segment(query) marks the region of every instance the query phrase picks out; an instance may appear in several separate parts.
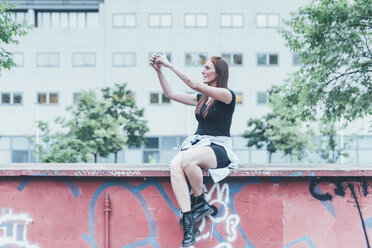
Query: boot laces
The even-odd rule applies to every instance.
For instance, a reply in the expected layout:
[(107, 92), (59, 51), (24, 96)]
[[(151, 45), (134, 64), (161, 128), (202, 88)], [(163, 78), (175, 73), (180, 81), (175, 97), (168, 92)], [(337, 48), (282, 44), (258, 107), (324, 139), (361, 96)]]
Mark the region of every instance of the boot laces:
[[(183, 222), (184, 226), (184, 230), (185, 234), (187, 232), (191, 232), (192, 230), (192, 216), (190, 215), (188, 215), (184, 217), (184, 221)], [(187, 218), (188, 220), (185, 219)]]

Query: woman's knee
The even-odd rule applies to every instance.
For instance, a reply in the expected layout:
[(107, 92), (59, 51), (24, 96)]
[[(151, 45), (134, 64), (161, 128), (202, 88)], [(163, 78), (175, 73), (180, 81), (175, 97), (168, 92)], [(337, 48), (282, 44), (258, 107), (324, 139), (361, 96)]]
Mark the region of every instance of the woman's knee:
[(191, 167), (196, 166), (198, 165), (198, 161), (192, 153), (193, 152), (188, 150), (183, 154), (182, 159), (181, 165), (184, 171)]
[(178, 173), (182, 172), (182, 159), (183, 155), (182, 152), (180, 152), (171, 160), (170, 165), (170, 171), (171, 175), (174, 175)]

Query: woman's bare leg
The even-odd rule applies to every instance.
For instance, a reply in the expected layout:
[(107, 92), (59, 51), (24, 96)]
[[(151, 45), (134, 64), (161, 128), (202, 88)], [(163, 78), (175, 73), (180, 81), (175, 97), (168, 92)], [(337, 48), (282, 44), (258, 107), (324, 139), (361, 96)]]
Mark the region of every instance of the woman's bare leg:
[(217, 168), (217, 162), (216, 157), (212, 148), (208, 147), (198, 147), (194, 148), (188, 150), (183, 153), (182, 160), (182, 167), (185, 174), (190, 183), (191, 187), (192, 187), (194, 196), (200, 196), (203, 192), (203, 179), (202, 168)]
[(180, 208), (183, 213), (191, 210), (191, 205), (190, 200), (189, 191), (186, 179), (185, 174), (182, 167), (182, 163), (183, 153), (185, 152), (179, 152), (173, 159), (171, 162), (170, 167), (171, 181), (171, 185), (177, 201)]
[(170, 168), (171, 176), (171, 185), (177, 201), (182, 212), (187, 212), (191, 210), (191, 207), (189, 191), (187, 183), (186, 176), (189, 181), (194, 193), (194, 196), (200, 196), (203, 192), (203, 176), (201, 168), (217, 168), (217, 161), (214, 153), (212, 148), (208, 147), (197, 147), (179, 153), (175, 156), (171, 162)]

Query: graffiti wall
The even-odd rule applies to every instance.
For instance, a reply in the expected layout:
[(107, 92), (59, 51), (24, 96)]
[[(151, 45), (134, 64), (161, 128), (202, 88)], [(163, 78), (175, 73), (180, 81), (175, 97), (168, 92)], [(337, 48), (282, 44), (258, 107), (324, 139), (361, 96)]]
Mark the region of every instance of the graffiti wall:
[[(52, 177), (3, 177), (0, 181), (0, 247), (49, 248), (65, 248), (70, 247), (98, 248), (105, 247), (105, 197), (107, 193), (110, 201), (109, 228), (109, 247), (114, 248), (152, 247), (167, 248), (181, 247), (182, 229), (179, 223), (179, 210), (170, 186), (169, 178), (136, 178)], [(359, 248), (369, 247), (368, 237), (372, 237), (372, 207), (371, 180), (362, 178), (268, 177), (232, 177), (215, 185), (207, 178), (205, 185), (207, 201), (218, 208), (217, 216), (204, 218), (198, 225), (201, 232), (194, 247), (219, 248), (318, 248), (342, 247)]]

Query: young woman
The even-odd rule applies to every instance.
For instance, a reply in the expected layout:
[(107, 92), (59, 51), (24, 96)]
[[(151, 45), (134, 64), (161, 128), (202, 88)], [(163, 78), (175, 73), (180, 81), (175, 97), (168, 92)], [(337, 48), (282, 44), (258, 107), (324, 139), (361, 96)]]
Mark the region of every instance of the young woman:
[[(183, 248), (194, 244), (199, 233), (196, 223), (204, 217), (213, 213), (213, 208), (205, 201), (203, 193), (203, 178), (202, 169), (208, 169), (214, 181), (217, 182), (225, 177), (229, 174), (230, 168), (236, 168), (239, 161), (232, 150), (230, 132), (230, 128), (235, 105), (235, 93), (227, 88), (228, 80), (228, 64), (220, 57), (215, 56), (210, 58), (205, 64), (202, 72), (203, 78), (203, 83), (199, 82), (183, 72), (168, 61), (164, 53), (160, 53), (151, 55), (150, 62), (157, 74), (164, 93), (167, 97), (175, 101), (188, 105), (196, 106), (195, 115), (198, 122), (198, 127), (194, 135), (190, 136), (184, 141), (178, 154), (174, 157), (170, 163), (171, 184), (177, 201), (182, 212), (182, 218), (180, 222), (183, 226), (184, 237), (182, 243)], [(174, 91), (162, 73), (162, 67), (168, 68), (176, 74), (185, 84), (198, 93), (196, 94), (190, 94)], [(187, 179), (192, 187), (193, 194), (190, 198)]]

